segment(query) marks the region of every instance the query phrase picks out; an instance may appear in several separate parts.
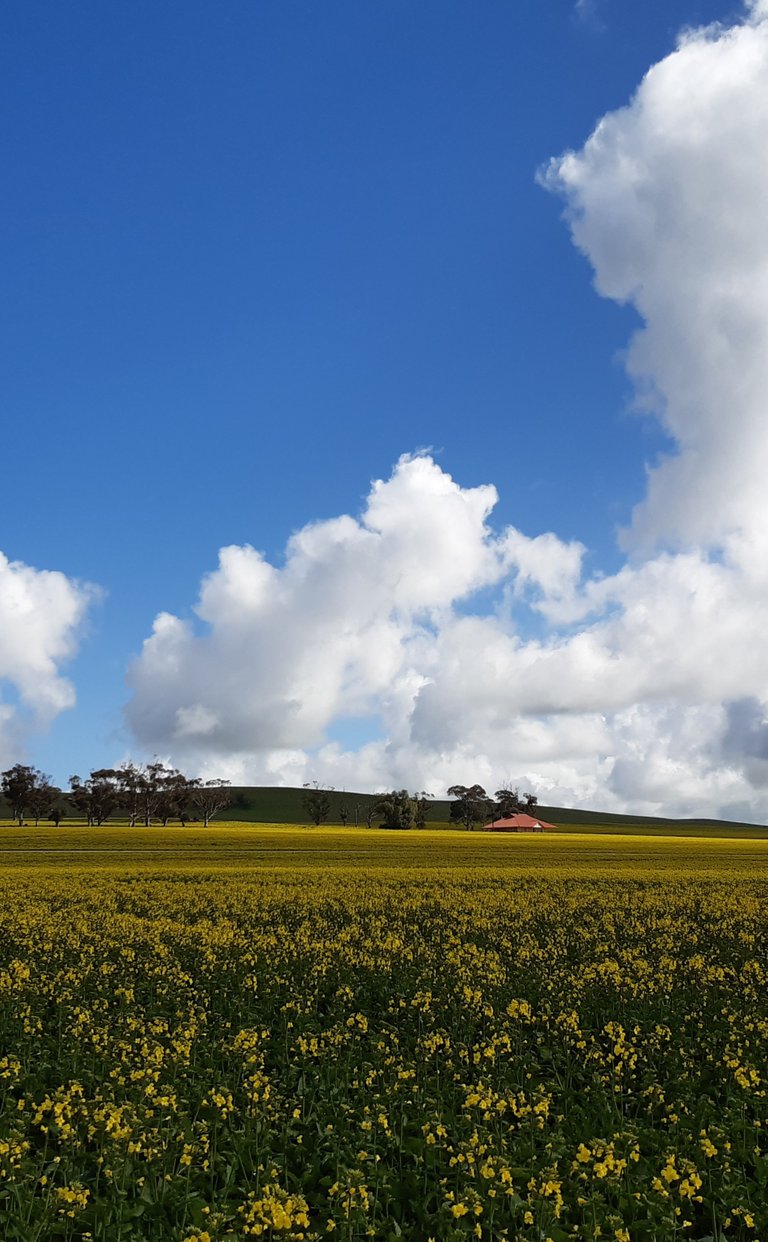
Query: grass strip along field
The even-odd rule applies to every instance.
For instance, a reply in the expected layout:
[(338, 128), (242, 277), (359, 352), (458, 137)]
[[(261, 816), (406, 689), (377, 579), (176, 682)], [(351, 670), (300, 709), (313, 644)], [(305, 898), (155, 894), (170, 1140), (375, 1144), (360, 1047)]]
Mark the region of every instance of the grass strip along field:
[(109, 1242), (219, 1242), (224, 1239), (531, 1239), (768, 1239), (768, 1105), (764, 1078), (768, 1047), (768, 841), (562, 835), (499, 838), (447, 833), (402, 834), (219, 826), (210, 830), (2, 830), (0, 848), (0, 1234), (5, 1242), (77, 1238)]

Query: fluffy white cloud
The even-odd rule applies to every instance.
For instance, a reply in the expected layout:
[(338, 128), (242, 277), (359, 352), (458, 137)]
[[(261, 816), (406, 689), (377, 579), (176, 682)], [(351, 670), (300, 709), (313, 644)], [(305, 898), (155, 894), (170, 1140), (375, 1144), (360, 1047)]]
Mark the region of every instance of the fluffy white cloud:
[[(632, 559), (614, 576), (582, 581), (582, 548), (549, 534), (532, 539), (519, 530), (492, 531), (493, 487), (464, 489), (428, 457), (402, 458), (388, 481), (374, 483), (363, 515), (310, 525), (293, 536), (279, 570), (248, 546), (223, 549), (218, 569), (203, 581), (194, 625), (162, 613), (131, 671), (130, 721), (140, 743), (200, 769), (237, 779), (297, 783), (312, 776), (360, 789), (403, 783), (439, 793), (456, 780), (523, 780), (545, 800), (637, 811), (768, 817), (768, 524), (764, 497), (768, 466), (768, 168), (763, 149), (768, 126), (768, 2), (756, 0), (737, 26), (685, 32), (675, 52), (650, 70), (628, 107), (604, 117), (582, 149), (553, 160), (542, 179), (565, 198), (574, 241), (590, 260), (600, 294), (635, 306), (643, 321), (626, 358), (641, 397), (660, 417), (677, 449), (649, 469), (647, 494), (623, 537)], [(332, 740), (333, 723), (357, 717), (378, 720), (381, 737), (355, 747)], [(487, 587), (496, 590), (495, 607), (473, 616), (472, 597)]]
[(764, 529), (764, 482), (768, 465), (768, 437), (765, 433), (766, 395), (768, 391), (768, 165), (764, 153), (768, 121), (768, 6), (754, 3), (742, 25), (686, 32), (674, 53), (650, 69), (629, 106), (604, 117), (582, 149), (552, 161), (544, 176), (545, 183), (565, 196), (574, 241), (594, 265), (596, 289), (606, 297), (635, 306), (645, 323), (630, 342), (627, 366), (676, 443), (677, 450), (650, 470), (647, 496), (635, 513), (627, 545), (647, 550), (658, 544), (717, 546), (741, 529)]
[(18, 562), (12, 562), (0, 553), (0, 681), (15, 701), (0, 704), (0, 765), (21, 760), (25, 737), (31, 729), (44, 728), (62, 711), (74, 705), (75, 693), (72, 684), (61, 675), (60, 666), (73, 656), (76, 650), (79, 630), (88, 606), (96, 594), (94, 588), (73, 581), (60, 572), (39, 570)]
[[(760, 777), (762, 735), (749, 715), (750, 730), (735, 728), (732, 703), (768, 701), (768, 645), (756, 642), (756, 622), (768, 599), (762, 574), (751, 579), (740, 560), (710, 559), (701, 551), (661, 555), (607, 578), (579, 582), (581, 549), (550, 536), (530, 540), (513, 529), (494, 534), (488, 523), (494, 489), (462, 489), (429, 458), (402, 458), (388, 483), (375, 483), (361, 519), (347, 517), (313, 525), (292, 537), (283, 569), (275, 569), (250, 547), (223, 549), (218, 569), (204, 580), (197, 609), (202, 627), (162, 613), (131, 672), (134, 697), (128, 709), (134, 731), (148, 751), (160, 751), (199, 771), (241, 781), (297, 783), (313, 775), (348, 788), (406, 784), (439, 793), (455, 780), (524, 780), (548, 799), (648, 812), (673, 807), (683, 812), (715, 814), (721, 808), (760, 812), (768, 783)], [(471, 615), (466, 606), (479, 587), (499, 586), (549, 618), (545, 636), (533, 640), (516, 626), (501, 592), (494, 615)], [(381, 723), (381, 738), (347, 750), (326, 736), (335, 720), (374, 715)]]
[(494, 487), (462, 489), (428, 457), (403, 457), (387, 482), (374, 482), (362, 518), (344, 517), (307, 526), (290, 539), (284, 568), (277, 570), (250, 546), (222, 549), (218, 569), (204, 580), (196, 612), (207, 627), (203, 634), (175, 617), (161, 613), (130, 675), (135, 695), (128, 709), (130, 722), (145, 746), (221, 755), (322, 746), (329, 723), (339, 716), (381, 715), (391, 739), (400, 733), (407, 742), (407, 720), (439, 654), (439, 640), (456, 605), (483, 588), (514, 580), (556, 599), (573, 591), (580, 558), (579, 546), (562, 544), (552, 535), (532, 541), (512, 530), (496, 537), (485, 521), (497, 498)]

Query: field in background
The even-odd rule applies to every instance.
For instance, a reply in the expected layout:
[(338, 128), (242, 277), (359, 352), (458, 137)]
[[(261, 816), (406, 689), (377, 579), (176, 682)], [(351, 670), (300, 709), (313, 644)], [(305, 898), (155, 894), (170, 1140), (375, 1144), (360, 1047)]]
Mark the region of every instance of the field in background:
[[(172, 841), (174, 849), (210, 847), (215, 853), (226, 845), (234, 849), (258, 842), (260, 833), (279, 832), (284, 844), (292, 834), (310, 832), (338, 842), (338, 848), (349, 848), (353, 853), (373, 836), (382, 849), (421, 848), (413, 843), (414, 836), (433, 842), (441, 832), (459, 848), (466, 848), (468, 841), (526, 839), (530, 836), (548, 840), (554, 836), (626, 836), (660, 839), (666, 838), (768, 840), (768, 827), (717, 821), (697, 822), (684, 820), (582, 819), (558, 822), (556, 834), (511, 834), (485, 833), (479, 827), (468, 834), (460, 825), (434, 820), (423, 830), (412, 829), (405, 831), (330, 822), (318, 827), (288, 820), (261, 821), (232, 819), (227, 812), (227, 818), (213, 820), (207, 830), (198, 822), (163, 827), (159, 825), (130, 827), (126, 819), (114, 816), (104, 825), (88, 827), (84, 819), (68, 818), (56, 827), (45, 819), (37, 826), (30, 822), (21, 828), (11, 819), (0, 817), (0, 853), (28, 847), (35, 849), (105, 848), (111, 843), (117, 848), (160, 848), (162, 841)], [(411, 845), (400, 845), (404, 838), (412, 841)]]
[(23, 828), (8, 824), (0, 833), (0, 869), (73, 867), (127, 869), (138, 865), (169, 869), (317, 869), (362, 868), (374, 872), (401, 868), (494, 871), (500, 874), (529, 873), (652, 877), (678, 870), (687, 875), (716, 873), (761, 874), (768, 866), (768, 839), (734, 828), (732, 836), (693, 836), (690, 831), (647, 834), (615, 833), (583, 827), (555, 833), (497, 834), (444, 829), (405, 832), (332, 827), (306, 828), (289, 825), (226, 824), (140, 828), (108, 824), (97, 828), (45, 825)]

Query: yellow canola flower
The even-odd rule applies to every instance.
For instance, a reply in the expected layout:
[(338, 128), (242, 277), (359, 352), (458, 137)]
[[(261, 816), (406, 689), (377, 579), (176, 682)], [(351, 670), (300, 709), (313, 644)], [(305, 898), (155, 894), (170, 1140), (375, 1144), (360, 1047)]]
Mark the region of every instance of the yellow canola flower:
[[(763, 937), (768, 850), (763, 842), (567, 837), (503, 842), (468, 834), (389, 835), (315, 835), (310, 855), (293, 829), (217, 828), (206, 836), (191, 826), (181, 855), (164, 872), (127, 830), (106, 827), (98, 839), (123, 852), (80, 866), (53, 860), (10, 867), (0, 882), (0, 1025), (15, 1049), (0, 1058), (4, 1124), (0, 1137), (0, 1173), (24, 1211), (82, 1212), (76, 1187), (91, 1185), (87, 1222), (99, 1238), (120, 1196), (180, 1182), (199, 1204), (227, 1164), (250, 1170), (241, 1210), (227, 1201), (205, 1217), (210, 1237), (384, 1236), (388, 1199), (403, 1169), (439, 1196), (434, 1220), (417, 1219), (416, 1204), (397, 1203), (403, 1237), (458, 1231), (512, 1239), (526, 1210), (537, 1235), (602, 1236), (625, 1242), (635, 1223), (652, 1216), (660, 1238), (681, 1231), (687, 1218), (710, 1219), (764, 1148), (751, 1149), (768, 1116), (762, 1070), (768, 1054), (768, 992)], [(768, 1209), (755, 1202), (738, 1222), (768, 1237)], [(650, 1166), (660, 1140), (677, 1154)], [(158, 827), (144, 847), (172, 840)], [(726, 1117), (702, 1134), (699, 1117)], [(93, 848), (94, 836), (79, 835), (80, 849)], [(681, 1015), (673, 1024), (657, 1020), (665, 1011)]]
[(240, 1209), (242, 1218), (241, 1227), (243, 1233), (248, 1236), (262, 1236), (271, 1230), (285, 1237), (303, 1238), (305, 1229), (309, 1226), (308, 1205), (303, 1196), (290, 1194), (278, 1185), (268, 1184), (259, 1192), (254, 1192)]

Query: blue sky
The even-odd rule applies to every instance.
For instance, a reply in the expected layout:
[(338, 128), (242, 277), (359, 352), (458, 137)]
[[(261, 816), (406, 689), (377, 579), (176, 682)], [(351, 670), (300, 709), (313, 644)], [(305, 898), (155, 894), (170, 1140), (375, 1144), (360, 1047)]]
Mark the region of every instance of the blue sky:
[[(161, 610), (191, 623), (201, 577), (215, 570), (220, 547), (250, 544), (280, 568), (292, 531), (364, 508), (372, 479), (387, 479), (401, 455), (424, 449), (462, 489), (496, 485), (492, 525), (582, 543), (586, 574), (616, 574), (625, 560), (615, 537), (646, 493), (646, 464), (671, 444), (669, 427), (632, 412), (633, 387), (621, 359), (641, 312), (594, 293), (594, 253), (579, 254), (563, 218), (563, 198), (546, 192), (535, 175), (552, 157), (582, 147), (601, 116), (628, 103), (648, 68), (672, 52), (681, 27), (740, 20), (741, 8), (721, 3), (493, 0), (477, 5), (441, 0), (317, 4), (280, 2), (61, 5), (31, 1), (4, 10), (0, 81), (4, 126), (2, 399), (5, 416), (2, 548), (7, 558), (101, 587), (79, 628), (78, 654), (60, 669), (75, 687), (78, 703), (38, 729), (26, 721), (8, 745), (59, 778), (128, 755), (175, 751), (125, 723), (126, 673)], [(361, 744), (380, 731), (378, 706), (369, 701), (364, 711), (332, 710), (323, 736)], [(454, 601), (457, 614), (493, 607), (504, 587), (497, 579)], [(537, 613), (520, 622), (524, 636), (537, 636), (542, 618)], [(3, 698), (13, 706), (20, 692), (8, 675)]]

